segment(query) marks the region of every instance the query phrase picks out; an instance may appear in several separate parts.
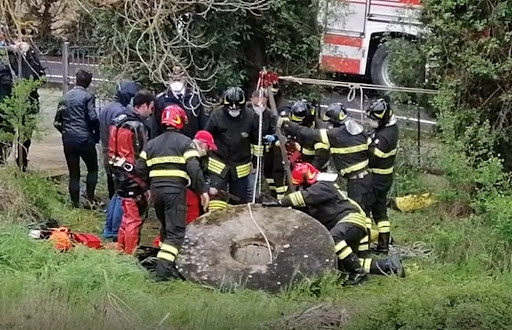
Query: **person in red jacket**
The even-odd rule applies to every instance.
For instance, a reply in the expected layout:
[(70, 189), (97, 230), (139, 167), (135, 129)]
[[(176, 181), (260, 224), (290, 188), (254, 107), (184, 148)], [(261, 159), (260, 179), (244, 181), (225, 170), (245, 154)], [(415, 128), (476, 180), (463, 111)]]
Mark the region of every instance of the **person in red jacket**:
[(147, 144), (149, 131), (146, 119), (152, 115), (154, 100), (154, 94), (148, 91), (140, 91), (133, 97), (133, 106), (128, 106), (125, 112), (114, 120), (109, 133), (109, 157), (113, 175), (116, 192), (122, 199), (122, 208), (123, 214), (116, 244), (117, 248), (127, 254), (135, 254), (140, 238), (140, 232), (143, 222), (141, 216), (146, 213), (148, 204), (147, 186), (135, 167), (136, 163)]

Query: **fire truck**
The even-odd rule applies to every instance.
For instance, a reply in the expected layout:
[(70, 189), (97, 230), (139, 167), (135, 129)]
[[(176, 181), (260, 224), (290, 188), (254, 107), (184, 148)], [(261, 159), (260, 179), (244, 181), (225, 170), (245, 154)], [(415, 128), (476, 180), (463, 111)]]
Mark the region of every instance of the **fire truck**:
[(415, 39), (424, 31), (419, 19), (421, 7), (419, 0), (320, 0), (318, 20), (323, 30), (320, 59), (320, 66), (324, 71), (370, 77), (374, 84), (390, 86), (394, 86), (393, 80), (390, 74), (390, 56), (386, 42), (390, 38), (398, 38)]

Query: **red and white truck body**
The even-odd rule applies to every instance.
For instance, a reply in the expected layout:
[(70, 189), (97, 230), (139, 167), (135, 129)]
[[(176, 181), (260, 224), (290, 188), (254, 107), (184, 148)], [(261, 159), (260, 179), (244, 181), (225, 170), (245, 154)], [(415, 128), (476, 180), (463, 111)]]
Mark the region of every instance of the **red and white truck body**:
[(348, 74), (370, 76), (374, 84), (387, 85), (393, 85), (388, 73), (389, 57), (387, 53), (383, 37), (398, 37), (417, 38), (423, 28), (419, 20), (421, 6), (418, 0), (320, 0), (320, 5), (318, 19), (323, 31), (320, 59), (321, 68), (326, 71)]

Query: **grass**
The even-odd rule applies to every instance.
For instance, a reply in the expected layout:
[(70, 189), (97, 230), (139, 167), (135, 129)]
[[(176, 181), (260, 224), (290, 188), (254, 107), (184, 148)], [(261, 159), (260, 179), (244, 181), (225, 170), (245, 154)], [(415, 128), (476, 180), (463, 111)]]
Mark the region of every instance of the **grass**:
[(32, 174), (15, 176), (10, 170), (0, 169), (0, 182), (17, 196), (7, 209), (19, 209), (29, 205), (36, 211), (21, 214), (15, 219), (12, 212), (0, 212), (0, 325), (0, 329), (68, 329), (74, 327), (86, 329), (157, 329), (161, 328), (196, 329), (238, 329), (315, 328), (321, 327), (292, 320), (283, 324), (283, 317), (320, 304), (330, 305), (333, 312), (346, 310), (348, 317), (346, 323), (332, 325), (350, 329), (487, 329), (506, 328), (512, 320), (512, 277), (505, 265), (510, 264), (510, 251), (492, 228), (487, 226), (485, 216), (476, 216), (454, 219), (435, 209), (409, 214), (392, 213), (393, 234), (401, 246), (412, 246), (414, 242), (423, 241), (434, 251), (429, 258), (409, 258), (405, 262), (409, 275), (404, 279), (375, 277), (360, 287), (341, 288), (332, 277), (300, 285), (292, 290), (274, 296), (261, 292), (245, 290), (223, 292), (188, 283), (155, 283), (133, 258), (116, 254), (110, 251), (96, 251), (78, 247), (67, 253), (57, 253), (48, 243), (30, 240), (24, 225), (37, 217), (52, 217), (78, 231), (99, 233), (103, 219), (103, 214), (71, 209), (66, 203), (67, 197), (57, 192), (57, 184)]

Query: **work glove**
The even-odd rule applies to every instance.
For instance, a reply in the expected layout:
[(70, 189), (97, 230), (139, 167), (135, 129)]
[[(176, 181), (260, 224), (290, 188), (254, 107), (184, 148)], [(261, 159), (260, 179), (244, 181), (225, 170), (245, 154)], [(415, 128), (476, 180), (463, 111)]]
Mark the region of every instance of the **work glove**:
[(279, 201), (271, 201), (267, 202), (263, 202), (262, 205), (262, 206), (267, 207), (282, 207), (282, 206)]
[(268, 143), (269, 144), (273, 143), (276, 139), (276, 136), (271, 134), (267, 135), (266, 134), (263, 138), (264, 142)]

